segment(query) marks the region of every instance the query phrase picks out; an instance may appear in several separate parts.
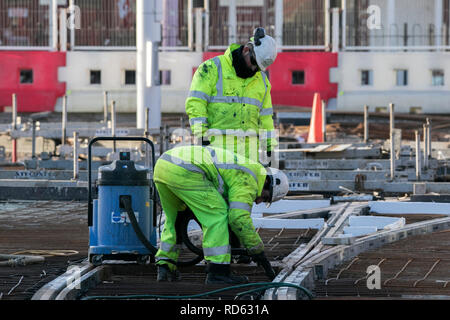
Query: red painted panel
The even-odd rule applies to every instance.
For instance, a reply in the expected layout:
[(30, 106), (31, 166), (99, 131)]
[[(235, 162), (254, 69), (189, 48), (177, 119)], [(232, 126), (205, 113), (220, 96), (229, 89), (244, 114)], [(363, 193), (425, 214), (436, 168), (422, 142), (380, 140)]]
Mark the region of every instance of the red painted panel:
[[(275, 61), (269, 68), (269, 77), (272, 87), (271, 96), (272, 94), (272, 104), (277, 105), (307, 107), (312, 107), (315, 92), (320, 93), (323, 100), (327, 101), (331, 98), (336, 98), (338, 89), (337, 83), (330, 83), (329, 74), (331, 68), (337, 67), (338, 61), (337, 53), (319, 52), (279, 52)], [(301, 85), (296, 84), (292, 84), (292, 71), (305, 71), (305, 84)], [(205, 52), (202, 59), (206, 60), (224, 53), (216, 52)]]
[[(63, 96), (66, 90), (66, 84), (58, 82), (58, 67), (62, 67), (66, 65), (66, 53), (60, 52), (31, 51), (27, 52), (21, 51), (0, 51), (0, 109), (3, 110), (4, 106), (12, 106), (12, 94), (17, 93), (18, 112), (33, 112), (52, 111), (54, 110), (57, 98)], [(33, 70), (33, 84), (20, 84), (20, 70), (29, 69)]]

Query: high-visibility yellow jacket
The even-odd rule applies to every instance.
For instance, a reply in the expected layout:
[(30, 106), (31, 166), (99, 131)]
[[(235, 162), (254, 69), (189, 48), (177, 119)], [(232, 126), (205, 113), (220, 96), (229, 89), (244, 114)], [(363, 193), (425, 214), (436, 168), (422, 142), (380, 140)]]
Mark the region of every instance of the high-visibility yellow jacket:
[[(228, 203), (229, 207), (228, 214), (228, 221), (233, 231), (238, 237), (243, 245), (253, 254), (263, 251), (264, 247), (259, 235), (255, 231), (251, 217), (251, 209), (256, 197), (261, 195), (266, 177), (266, 169), (260, 164), (256, 162), (251, 162), (246, 158), (229, 152), (221, 148), (211, 146), (207, 147), (197, 146), (184, 146), (170, 149), (159, 158), (155, 167), (154, 182), (163, 183), (181, 189), (199, 190), (199, 193), (205, 187), (204, 179), (209, 180)], [(195, 212), (196, 208), (190, 208)]]
[[(267, 151), (271, 151), (273, 147), (277, 144), (274, 131), (272, 102), (271, 97), (271, 84), (264, 72), (257, 72), (253, 77), (245, 79), (238, 77), (232, 64), (232, 52), (241, 46), (237, 44), (232, 44), (223, 55), (208, 60), (202, 63), (195, 73), (191, 85), (189, 95), (186, 101), (186, 112), (188, 116), (193, 134), (198, 137), (207, 137), (214, 144), (243, 155), (250, 157), (235, 146), (253, 143), (262, 143), (262, 148), (267, 147)], [(225, 141), (224, 133), (232, 138)], [(230, 145), (235, 145), (234, 150), (230, 150)], [(250, 147), (246, 146), (246, 153)]]

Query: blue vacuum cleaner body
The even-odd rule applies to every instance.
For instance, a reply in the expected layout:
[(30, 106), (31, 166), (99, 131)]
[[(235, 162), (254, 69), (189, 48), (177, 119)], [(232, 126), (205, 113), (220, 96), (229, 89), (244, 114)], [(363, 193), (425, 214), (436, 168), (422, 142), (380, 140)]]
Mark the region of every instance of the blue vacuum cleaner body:
[[(153, 212), (154, 202), (150, 198), (151, 190), (150, 170), (131, 161), (129, 152), (120, 153), (120, 160), (116, 160), (109, 165), (100, 167), (98, 171), (98, 199), (93, 199), (92, 214), (92, 224), (89, 228), (89, 261), (97, 265), (106, 260), (132, 260), (140, 262), (148, 260), (153, 253), (140, 240), (136, 231), (136, 222), (140, 233), (156, 248), (156, 229), (154, 225)], [(130, 209), (134, 214), (134, 219), (130, 213)]]

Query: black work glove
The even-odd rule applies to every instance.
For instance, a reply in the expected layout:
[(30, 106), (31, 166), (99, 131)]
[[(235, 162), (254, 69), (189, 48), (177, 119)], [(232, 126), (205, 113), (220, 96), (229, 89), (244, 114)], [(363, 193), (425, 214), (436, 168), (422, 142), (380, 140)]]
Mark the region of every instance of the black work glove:
[(270, 280), (271, 282), (276, 276), (275, 272), (273, 269), (270, 263), (265, 255), (264, 251), (260, 253), (255, 255), (251, 255), (252, 260), (264, 269), (266, 275)]
[(210, 145), (210, 141), (208, 140), (206, 140), (202, 139), (202, 146), (209, 146)]

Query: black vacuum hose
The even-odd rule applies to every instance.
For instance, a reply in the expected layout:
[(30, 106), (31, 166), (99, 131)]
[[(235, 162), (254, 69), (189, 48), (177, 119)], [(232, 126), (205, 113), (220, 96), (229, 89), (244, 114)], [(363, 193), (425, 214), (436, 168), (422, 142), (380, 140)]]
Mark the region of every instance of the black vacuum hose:
[(121, 196), (120, 199), (121, 204), (125, 209), (127, 213), (134, 231), (141, 242), (151, 253), (151, 254), (156, 255), (158, 249), (153, 246), (148, 240), (143, 233), (138, 223), (132, 207), (131, 201), (131, 197), (129, 196)]
[[(158, 249), (153, 246), (148, 240), (143, 233), (138, 223), (132, 207), (131, 200), (131, 196), (121, 196), (120, 199), (121, 204), (125, 209), (127, 213), (134, 231), (141, 242), (151, 253), (151, 254), (155, 256), (158, 250)], [(197, 252), (193, 252), (198, 255), (193, 259), (188, 261), (179, 261), (177, 262), (173, 260), (169, 259), (164, 260), (168, 262), (177, 266), (181, 266), (181, 267), (194, 265), (198, 263), (203, 260), (203, 252), (196, 247), (192, 245), (192, 246), (201, 251), (199, 255), (197, 250)], [(187, 228), (184, 228), (186, 231), (187, 233)], [(188, 248), (192, 251), (192, 248)]]

